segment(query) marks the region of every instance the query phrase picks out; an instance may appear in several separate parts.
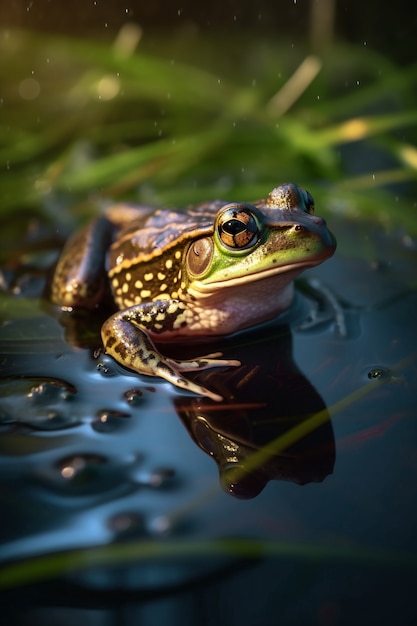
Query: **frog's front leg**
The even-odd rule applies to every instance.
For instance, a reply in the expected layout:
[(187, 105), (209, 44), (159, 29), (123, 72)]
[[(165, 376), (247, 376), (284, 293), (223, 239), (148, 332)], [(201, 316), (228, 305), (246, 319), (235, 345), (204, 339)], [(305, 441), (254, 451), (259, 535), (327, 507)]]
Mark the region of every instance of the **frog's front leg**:
[(222, 355), (218, 353), (189, 360), (177, 360), (163, 356), (156, 348), (148, 333), (177, 328), (182, 320), (185, 324), (186, 312), (186, 306), (181, 301), (159, 301), (138, 305), (114, 314), (102, 325), (102, 338), (105, 351), (123, 365), (141, 374), (161, 377), (175, 385), (186, 390), (208, 397), (216, 401), (221, 401), (222, 397), (189, 380), (181, 374), (185, 371), (195, 371), (215, 367), (240, 365), (239, 361), (215, 358)]

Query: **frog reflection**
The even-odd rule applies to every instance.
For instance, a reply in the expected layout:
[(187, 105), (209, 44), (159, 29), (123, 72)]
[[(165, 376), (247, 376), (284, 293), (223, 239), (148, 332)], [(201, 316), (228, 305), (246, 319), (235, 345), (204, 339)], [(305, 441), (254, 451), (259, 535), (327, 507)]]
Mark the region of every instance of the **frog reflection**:
[[(292, 336), (286, 325), (274, 329), (272, 338), (271, 331), (267, 329), (248, 345), (249, 337), (238, 345), (222, 344), (222, 351), (230, 350), (244, 364), (239, 368), (231, 370), (203, 372), (198, 374), (198, 381), (209, 385), (224, 396), (225, 402), (219, 406), (199, 398), (181, 396), (176, 402), (176, 409), (189, 433), (198, 446), (213, 458), (218, 466), (221, 485), (225, 491), (238, 498), (252, 498), (258, 495), (270, 480), (288, 480), (302, 485), (311, 482), (320, 482), (332, 473), (335, 460), (335, 443), (330, 418), (322, 399), (310, 382), (304, 377), (292, 359)], [(294, 437), (289, 443), (288, 437)]]

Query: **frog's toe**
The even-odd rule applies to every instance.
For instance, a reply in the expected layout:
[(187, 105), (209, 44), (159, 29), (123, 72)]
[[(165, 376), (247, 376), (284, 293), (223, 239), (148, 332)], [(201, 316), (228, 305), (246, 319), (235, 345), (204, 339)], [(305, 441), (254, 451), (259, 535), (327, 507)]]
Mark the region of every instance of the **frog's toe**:
[(165, 360), (164, 363), (160, 362), (157, 374), (158, 375), (177, 387), (209, 398), (217, 402), (223, 401), (223, 397), (215, 393), (196, 383), (185, 378), (181, 373), (180, 368), (178, 363), (172, 360)]
[(222, 353), (213, 353), (196, 359), (184, 360), (177, 360), (166, 358), (158, 364), (159, 366), (158, 375), (164, 378), (178, 387), (205, 397), (209, 398), (214, 401), (219, 402), (223, 400), (223, 397), (188, 379), (183, 376), (182, 372), (200, 371), (206, 369), (217, 367), (228, 367), (232, 366), (236, 367), (241, 365), (240, 361), (229, 359), (221, 359), (217, 358)]
[(181, 381), (185, 381), (186, 384), (183, 385), (177, 382), (177, 386), (194, 393), (208, 398), (216, 402), (220, 402), (223, 401), (223, 397), (220, 395), (215, 393), (204, 387), (186, 379), (181, 379)]
[(232, 359), (220, 359), (215, 357), (221, 356), (221, 353), (212, 353), (214, 354), (207, 355), (194, 359), (177, 361), (177, 360), (167, 359), (167, 362), (173, 367), (182, 372), (191, 371), (198, 371), (218, 367), (237, 367), (241, 365), (240, 361)]

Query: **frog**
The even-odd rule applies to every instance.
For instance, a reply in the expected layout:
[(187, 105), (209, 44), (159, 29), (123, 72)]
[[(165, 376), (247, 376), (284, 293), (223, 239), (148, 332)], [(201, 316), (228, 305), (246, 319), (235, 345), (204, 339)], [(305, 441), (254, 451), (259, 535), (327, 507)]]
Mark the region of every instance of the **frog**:
[(189, 359), (176, 359), (166, 356), (167, 344), (182, 344), (191, 340), (199, 344), (252, 329), (277, 317), (289, 308), (294, 297), (294, 279), (303, 271), (321, 263), (333, 255), (337, 241), (323, 218), (315, 214), (314, 200), (309, 192), (293, 183), (286, 183), (273, 188), (265, 198), (254, 202), (213, 200), (182, 209), (152, 207), (145, 205), (113, 204), (71, 236), (65, 245), (57, 263), (51, 285), (51, 300), (65, 312), (80, 308), (94, 310), (110, 298), (117, 309), (102, 323), (101, 334), (104, 351), (124, 367), (139, 374), (159, 377), (179, 388), (218, 402), (223, 400), (221, 396), (187, 377), (187, 373), (215, 367), (238, 367), (239, 361), (225, 358), (218, 352)]

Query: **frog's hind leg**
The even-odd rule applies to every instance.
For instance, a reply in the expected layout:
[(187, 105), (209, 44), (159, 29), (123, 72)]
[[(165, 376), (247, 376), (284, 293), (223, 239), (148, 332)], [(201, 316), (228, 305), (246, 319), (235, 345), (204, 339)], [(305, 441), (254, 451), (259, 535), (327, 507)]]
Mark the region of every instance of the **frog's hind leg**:
[(105, 267), (105, 261), (106, 251), (111, 243), (114, 226), (107, 218), (101, 217), (89, 223), (83, 228), (75, 233), (67, 242), (57, 263), (51, 286), (51, 298), (54, 303), (66, 309), (79, 308), (94, 309), (104, 298), (107, 291), (107, 277)]

